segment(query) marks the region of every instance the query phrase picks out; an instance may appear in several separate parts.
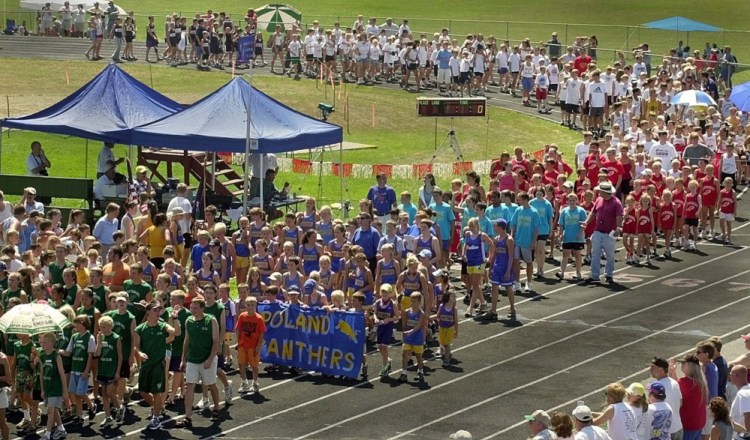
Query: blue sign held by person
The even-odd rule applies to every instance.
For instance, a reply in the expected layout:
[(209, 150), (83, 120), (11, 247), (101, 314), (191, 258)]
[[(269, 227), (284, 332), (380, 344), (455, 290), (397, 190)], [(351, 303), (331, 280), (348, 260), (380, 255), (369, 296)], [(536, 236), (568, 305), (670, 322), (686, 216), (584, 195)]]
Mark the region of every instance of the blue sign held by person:
[(239, 38), (237, 42), (238, 63), (243, 64), (247, 63), (254, 58), (255, 39), (256, 37), (254, 33), (252, 34), (246, 35)]
[(319, 308), (305, 308), (278, 303), (268, 304), (259, 303), (258, 312), (263, 316), (267, 328), (261, 353), (261, 361), (268, 363), (299, 368), (305, 370), (356, 378), (359, 374), (362, 363), (366, 337), (365, 330), (365, 319), (363, 313), (335, 311), (331, 313)]

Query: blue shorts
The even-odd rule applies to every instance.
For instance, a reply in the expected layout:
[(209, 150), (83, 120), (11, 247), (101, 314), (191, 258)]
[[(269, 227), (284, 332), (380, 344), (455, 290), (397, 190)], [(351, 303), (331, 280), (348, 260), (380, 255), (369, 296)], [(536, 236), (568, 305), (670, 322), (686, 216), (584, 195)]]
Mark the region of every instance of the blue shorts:
[(390, 345), (392, 342), (394, 325), (390, 323), (388, 324), (381, 324), (380, 326), (376, 326), (376, 343), (379, 345)]
[(513, 270), (511, 269), (509, 277), (505, 278), (506, 267), (493, 267), (490, 274), (490, 284), (497, 285), (505, 287), (508, 286), (512, 286), (515, 280), (515, 275)]
[(533, 78), (522, 77), (522, 87), (524, 91), (528, 91), (532, 90), (533, 86)]
[(450, 239), (442, 239), (441, 242), (442, 250), (444, 251), (448, 251), (450, 247)]
[(499, 67), (498, 72), (501, 76), (502, 75), (509, 73), (509, 69), (504, 67), (500, 68)]
[(88, 392), (88, 377), (84, 377), (83, 373), (77, 372), (71, 372), (70, 377), (68, 388), (71, 393), (78, 396), (86, 395)]

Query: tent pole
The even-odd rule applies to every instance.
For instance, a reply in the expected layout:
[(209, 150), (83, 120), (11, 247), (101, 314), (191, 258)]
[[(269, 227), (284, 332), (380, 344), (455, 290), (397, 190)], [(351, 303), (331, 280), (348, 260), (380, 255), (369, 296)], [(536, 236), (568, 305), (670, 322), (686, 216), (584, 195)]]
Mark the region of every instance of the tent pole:
[(87, 138), (85, 141), (85, 168), (84, 173), (86, 179), (88, 176), (88, 168), (89, 148), (89, 143)]
[(340, 185), (340, 208), (342, 213), (345, 212), (344, 207), (344, 175), (343, 152), (343, 140), (339, 144), (339, 163)]

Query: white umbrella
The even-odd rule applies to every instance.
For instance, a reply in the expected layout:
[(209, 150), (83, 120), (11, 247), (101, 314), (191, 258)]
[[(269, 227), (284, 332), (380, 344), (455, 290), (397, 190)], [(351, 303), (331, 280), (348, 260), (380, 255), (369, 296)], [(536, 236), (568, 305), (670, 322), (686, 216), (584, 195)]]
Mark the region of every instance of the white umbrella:
[(60, 332), (71, 323), (62, 313), (50, 306), (45, 302), (34, 303), (17, 305), (12, 308), (0, 318), (0, 330), (6, 334), (24, 334), (35, 335), (50, 332)]
[(291, 6), (284, 4), (268, 4), (256, 9), (257, 19), (257, 26), (259, 30), (271, 32), (275, 31), (276, 25), (280, 25), (283, 31), (291, 29), (294, 24), (301, 21), (302, 13)]
[(688, 90), (679, 93), (672, 98), (670, 102), (673, 105), (700, 106), (717, 106), (717, 105), (713, 98), (708, 94), (704, 92), (696, 90)]

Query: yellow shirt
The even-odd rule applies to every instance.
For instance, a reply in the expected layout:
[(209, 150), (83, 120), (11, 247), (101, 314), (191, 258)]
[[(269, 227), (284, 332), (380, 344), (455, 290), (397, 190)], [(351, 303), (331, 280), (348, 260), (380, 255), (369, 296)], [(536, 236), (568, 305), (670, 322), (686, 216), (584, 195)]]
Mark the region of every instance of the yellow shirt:
[(158, 227), (151, 225), (147, 230), (148, 236), (147, 234), (150, 251), (150, 258), (162, 258), (164, 255), (164, 249), (167, 244), (165, 237), (165, 227)]

